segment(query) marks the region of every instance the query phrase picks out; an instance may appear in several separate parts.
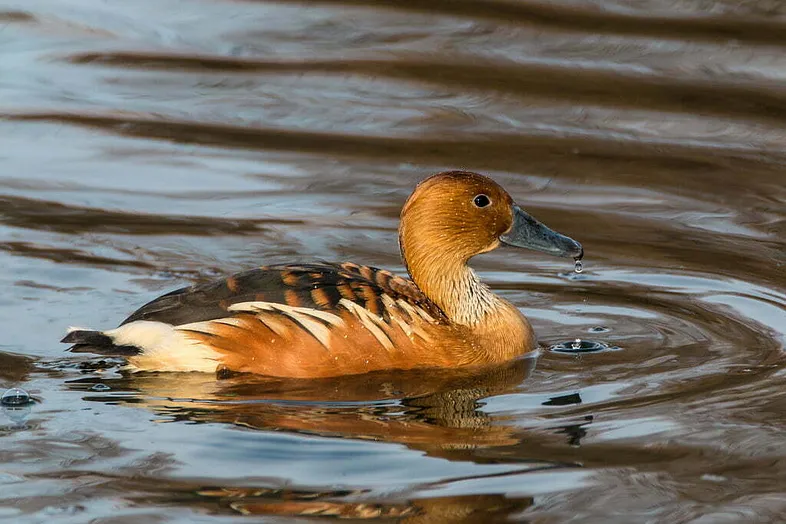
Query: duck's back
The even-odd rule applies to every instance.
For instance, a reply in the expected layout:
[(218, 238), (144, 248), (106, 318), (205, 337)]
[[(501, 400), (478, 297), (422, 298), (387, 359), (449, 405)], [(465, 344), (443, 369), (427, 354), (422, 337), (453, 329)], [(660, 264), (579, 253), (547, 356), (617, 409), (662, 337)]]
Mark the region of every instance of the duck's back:
[(349, 263), (338, 264), (326, 263), (263, 266), (235, 274), (226, 278), (182, 288), (162, 296), (141, 307), (126, 319), (122, 324), (141, 320), (163, 322), (174, 326), (228, 317), (234, 314), (227, 309), (234, 304), (250, 302), (264, 302), (299, 308), (311, 308), (321, 311), (335, 311), (340, 305), (342, 300), (350, 301), (378, 316), (385, 317), (389, 315), (382, 297), (387, 296), (396, 301), (404, 301), (411, 306), (422, 309), (434, 318), (440, 318), (442, 314), (411, 280), (400, 277), (386, 270)]
[(379, 369), (418, 367), (425, 364), (444, 365), (439, 355), (428, 355), (434, 334), (442, 332), (447, 324), (442, 312), (410, 281), (384, 270), (349, 263), (341, 264), (320, 263), (261, 267), (208, 283), (183, 288), (157, 298), (132, 314), (117, 329), (103, 332), (76, 330), (65, 339), (77, 345), (72, 350), (126, 355), (132, 367), (143, 370), (208, 371), (223, 368), (278, 376), (313, 377), (357, 373)]

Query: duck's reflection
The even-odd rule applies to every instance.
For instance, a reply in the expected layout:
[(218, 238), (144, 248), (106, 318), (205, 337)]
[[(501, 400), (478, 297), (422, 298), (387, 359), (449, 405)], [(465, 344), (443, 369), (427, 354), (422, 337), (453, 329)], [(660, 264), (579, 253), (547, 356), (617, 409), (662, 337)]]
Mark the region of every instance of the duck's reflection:
[(532, 504), (532, 498), (510, 499), (502, 495), (471, 495), (469, 496), (443, 497), (423, 499), (404, 504), (366, 503), (348, 503), (325, 501), (289, 501), (267, 502), (239, 501), (232, 503), (231, 507), (242, 514), (251, 515), (259, 515), (328, 517), (350, 519), (395, 519), (399, 522), (410, 524), (418, 524), (456, 522), (475, 522), (480, 523), (506, 521), (510, 516), (527, 508)]
[[(284, 430), (329, 436), (397, 442), (441, 457), (445, 451), (512, 445), (518, 441), (511, 427), (496, 423), (482, 409), (482, 399), (515, 391), (531, 373), (536, 363), (535, 358), (523, 358), (502, 366), (472, 371), (429, 370), (385, 372), (318, 380), (276, 379), (243, 374), (217, 380), (213, 375), (196, 373), (140, 373), (105, 382), (114, 390), (105, 396), (87, 395), (86, 400), (126, 401), (144, 405), (156, 412), (192, 422), (221, 422), (263, 430)], [(95, 379), (70, 381), (71, 388), (89, 389)], [(117, 397), (117, 391), (136, 392), (132, 397)]]
[(34, 368), (34, 360), (26, 356), (4, 352), (0, 352), (0, 388), (9, 388), (26, 380), (31, 372)]
[[(85, 400), (135, 403), (174, 420), (232, 424), (262, 430), (277, 430), (355, 439), (367, 439), (402, 444), (435, 457), (476, 462), (515, 461), (527, 469), (557, 468), (571, 464), (544, 461), (536, 457), (527, 462), (509, 451), (528, 439), (526, 431), (502, 416), (487, 413), (482, 409), (486, 398), (516, 392), (533, 371), (537, 359), (525, 358), (498, 367), (462, 372), (436, 370), (380, 373), (319, 380), (274, 379), (243, 375), (217, 379), (209, 374), (189, 373), (132, 374), (112, 381), (102, 380), (114, 390), (104, 395), (89, 392)], [(198, 491), (201, 497), (215, 498), (238, 512), (271, 515), (318, 515), (349, 518), (407, 518), (425, 522), (450, 521), (449, 515), (466, 516), (499, 511), (522, 511), (531, 501), (520, 497), (515, 503), (501, 495), (478, 495), (411, 500), (404, 504), (355, 502), (339, 493), (302, 493), (274, 494), (268, 489), (212, 487)], [(551, 435), (566, 433), (570, 444), (577, 445), (582, 435), (584, 422), (569, 428), (552, 428)], [(577, 393), (547, 400), (544, 404), (562, 405), (582, 402)], [(85, 379), (69, 382), (71, 388), (87, 390), (97, 379)], [(118, 391), (134, 392), (128, 396)]]

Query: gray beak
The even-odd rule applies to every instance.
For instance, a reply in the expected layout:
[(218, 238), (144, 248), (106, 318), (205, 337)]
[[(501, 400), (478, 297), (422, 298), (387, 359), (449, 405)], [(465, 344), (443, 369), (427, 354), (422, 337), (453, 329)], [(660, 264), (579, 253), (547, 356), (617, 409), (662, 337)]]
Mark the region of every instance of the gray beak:
[(581, 244), (570, 238), (552, 230), (534, 218), (514, 204), (512, 208), (514, 217), (512, 227), (499, 237), (501, 242), (511, 246), (530, 249), (562, 257), (571, 257), (579, 261), (583, 256), (583, 249)]

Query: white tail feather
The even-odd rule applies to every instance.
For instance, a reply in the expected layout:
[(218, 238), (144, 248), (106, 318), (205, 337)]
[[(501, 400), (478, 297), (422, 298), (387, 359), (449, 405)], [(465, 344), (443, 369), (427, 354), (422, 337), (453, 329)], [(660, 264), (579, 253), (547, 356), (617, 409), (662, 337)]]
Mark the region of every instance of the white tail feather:
[(129, 358), (129, 368), (138, 371), (188, 371), (215, 372), (220, 356), (217, 352), (208, 346), (188, 336), (185, 332), (165, 323), (149, 321), (135, 321), (112, 330), (104, 331), (105, 335), (109, 336), (115, 345), (128, 345), (138, 347), (142, 350), (140, 354)]

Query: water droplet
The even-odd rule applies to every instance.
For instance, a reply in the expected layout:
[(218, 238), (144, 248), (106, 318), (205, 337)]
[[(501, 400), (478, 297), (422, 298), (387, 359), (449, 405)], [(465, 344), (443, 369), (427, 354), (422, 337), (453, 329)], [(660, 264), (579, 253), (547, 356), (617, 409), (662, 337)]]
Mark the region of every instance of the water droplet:
[(583, 265), (581, 261), (582, 260), (576, 260), (574, 265), (574, 269), (575, 273), (581, 273), (583, 270)]
[(4, 393), (0, 399), (0, 403), (2, 406), (15, 407), (30, 405), (32, 402), (30, 395), (22, 389), (18, 388), (11, 388)]
[(575, 341), (561, 342), (550, 347), (551, 351), (562, 353), (585, 353), (621, 349), (617, 347), (611, 347), (607, 344), (603, 342), (578, 339), (573, 340)]
[(103, 392), (112, 390), (110, 389), (112, 388), (102, 383), (98, 383), (93, 385), (90, 389), (92, 391)]

